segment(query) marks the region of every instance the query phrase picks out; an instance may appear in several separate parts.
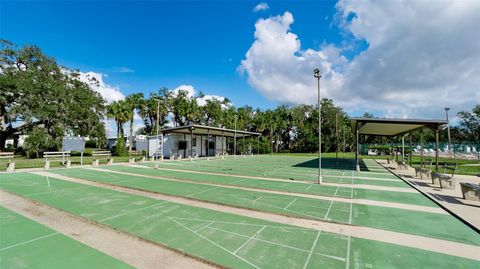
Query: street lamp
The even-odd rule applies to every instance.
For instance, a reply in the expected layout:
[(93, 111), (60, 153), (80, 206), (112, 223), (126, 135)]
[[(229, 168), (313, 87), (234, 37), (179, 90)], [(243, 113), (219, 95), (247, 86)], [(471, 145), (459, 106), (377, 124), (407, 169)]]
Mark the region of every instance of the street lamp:
[[(447, 122), (447, 126), (448, 142), (448, 147), (449, 151), (453, 150), (451, 148), (451, 138), (450, 134), (449, 121), (448, 112), (450, 109), (449, 107), (445, 107), (446, 117)], [(455, 153), (454, 156), (455, 158)]]
[(321, 79), (320, 70), (317, 68), (315, 68), (314, 71), (314, 76), (317, 80), (318, 90), (318, 108), (319, 118), (318, 122), (319, 128), (319, 135), (318, 133), (319, 139), (319, 162), (318, 175), (318, 179), (317, 183), (320, 184), (322, 183), (321, 164), (322, 166), (321, 157), (321, 105), (320, 86), (320, 77)]

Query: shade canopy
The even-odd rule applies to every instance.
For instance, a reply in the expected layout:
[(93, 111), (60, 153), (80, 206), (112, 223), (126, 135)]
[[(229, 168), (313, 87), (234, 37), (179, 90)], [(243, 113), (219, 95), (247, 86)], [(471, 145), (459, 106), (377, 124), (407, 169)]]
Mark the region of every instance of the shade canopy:
[(245, 137), (260, 136), (260, 133), (244, 131), (214, 127), (199, 125), (188, 125), (184, 126), (169, 128), (165, 128), (158, 131), (164, 135), (173, 133), (186, 134), (190, 134), (191, 132), (195, 135), (212, 135), (216, 136), (235, 137)]
[(378, 118), (351, 118), (352, 132), (358, 129), (360, 135), (394, 136), (398, 135), (422, 128), (430, 128), (435, 130), (438, 127), (442, 125), (448, 124), (448, 120), (436, 120), (414, 119), (400, 119)]

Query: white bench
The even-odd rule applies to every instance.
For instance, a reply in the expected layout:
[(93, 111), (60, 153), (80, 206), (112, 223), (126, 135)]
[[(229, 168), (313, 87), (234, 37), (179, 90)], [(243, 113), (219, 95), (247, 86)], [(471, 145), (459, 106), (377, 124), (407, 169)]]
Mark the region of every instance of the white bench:
[(446, 164), (444, 164), (444, 168), (443, 173), (433, 172), (431, 173), (432, 183), (433, 185), (437, 179), (440, 186), (440, 188), (451, 189), (455, 189), (455, 178), (454, 178), (457, 167), (457, 163), (453, 168), (453, 170), (451, 175), (446, 174), (446, 170), (449, 166)]
[(423, 166), (422, 163), (420, 167), (415, 167), (415, 172), (416, 176), (420, 175), (420, 178), (423, 179), (423, 174), (425, 174), (427, 178), (428, 177), (430, 172), (431, 172), (432, 167), (433, 163), (433, 160), (431, 160), (430, 163), (428, 170), (426, 167), (421, 167)]
[(99, 166), (99, 159), (101, 158), (105, 158), (108, 160), (107, 163), (108, 165), (112, 165), (113, 163), (113, 159), (111, 156), (111, 152), (109, 151), (92, 151), (92, 153), (93, 161), (92, 166), (97, 167)]
[(460, 183), (463, 198), (467, 200), (480, 201), (480, 185), (469, 183)]
[(8, 159), (7, 168), (6, 172), (14, 172), (15, 168), (15, 163), (10, 160), (14, 158), (14, 153), (12, 152), (0, 152), (0, 159)]
[(62, 161), (62, 165), (63, 163), (64, 165), (66, 160), (66, 166), (67, 168), (71, 166), (71, 160), (69, 159), (71, 151), (56, 151), (54, 152), (44, 152), (43, 154), (43, 158), (45, 158), (45, 162), (44, 169), (49, 169), (50, 167), (50, 161), (55, 160)]

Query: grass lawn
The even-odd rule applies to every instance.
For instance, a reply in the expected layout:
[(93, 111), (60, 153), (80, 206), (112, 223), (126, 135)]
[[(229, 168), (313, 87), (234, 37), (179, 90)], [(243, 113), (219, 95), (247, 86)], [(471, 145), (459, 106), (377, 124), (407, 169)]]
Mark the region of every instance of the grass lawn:
[[(33, 159), (29, 159), (25, 157), (16, 155), (12, 162), (15, 162), (15, 169), (30, 168), (42, 168), (46, 162), (44, 158)], [(7, 167), (8, 159), (0, 159), (0, 171), (5, 171)], [(83, 156), (83, 164), (85, 165), (92, 164), (94, 158), (90, 156)], [(72, 166), (76, 165), (80, 165), (80, 156), (76, 156), (68, 158), (72, 161)], [(60, 167), (64, 166), (61, 161), (50, 161), (50, 167)], [(114, 162), (127, 162), (129, 157), (122, 157), (114, 156)], [(107, 158), (101, 158), (100, 161), (101, 164), (107, 162)]]

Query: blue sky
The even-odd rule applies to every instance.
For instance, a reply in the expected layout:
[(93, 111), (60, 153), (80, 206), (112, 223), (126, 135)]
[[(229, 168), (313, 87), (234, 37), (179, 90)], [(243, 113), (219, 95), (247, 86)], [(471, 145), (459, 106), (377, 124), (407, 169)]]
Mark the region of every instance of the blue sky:
[(40, 46), (46, 53), (55, 57), (59, 63), (71, 68), (108, 74), (105, 80), (109, 85), (118, 86), (125, 95), (136, 91), (150, 92), (164, 86), (172, 89), (183, 84), (192, 85), (197, 89), (206, 93), (229, 97), (237, 105), (249, 104), (255, 107), (269, 108), (275, 106), (278, 102), (268, 100), (250, 86), (243, 75), (239, 74), (236, 70), (254, 39), (254, 24), (258, 19), (282, 13), (287, 10), (298, 15), (292, 30), (302, 37), (302, 43), (309, 47), (318, 48), (322, 43), (329, 42), (341, 43), (341, 36), (337, 27), (331, 27), (335, 9), (335, 1), (274, 2), (269, 4), (270, 9), (257, 12), (252, 11), (259, 1), (183, 1), (179, 2), (159, 1), (136, 2), (92, 1), (83, 2), (73, 1), (46, 2), (41, 1), (2, 2), (1, 31), (2, 37), (19, 45), (32, 44)]
[(480, 24), (480, 1), (471, 0), (453, 1), (401, 1), (397, 0), (367, 1), (344, 0), (334, 1), (265, 1), (266, 9), (255, 12), (254, 8), (262, 1), (20, 1), (0, 0), (0, 36), (19, 45), (36, 44), (61, 64), (85, 72), (94, 72), (103, 79), (106, 99), (111, 92), (120, 91), (125, 95), (140, 91), (147, 94), (164, 86), (173, 89), (181, 85), (188, 85), (207, 94), (227, 97), (237, 106), (250, 105), (254, 107), (271, 108), (279, 104), (292, 104), (315, 103), (316, 83), (312, 75), (313, 68), (320, 67), (322, 74), (322, 94), (341, 106), (353, 117), (367, 111), (381, 117), (422, 118), (444, 118), (444, 106), (451, 107), (452, 116), (462, 110), (469, 110), (480, 101), (480, 32), (476, 30)]

